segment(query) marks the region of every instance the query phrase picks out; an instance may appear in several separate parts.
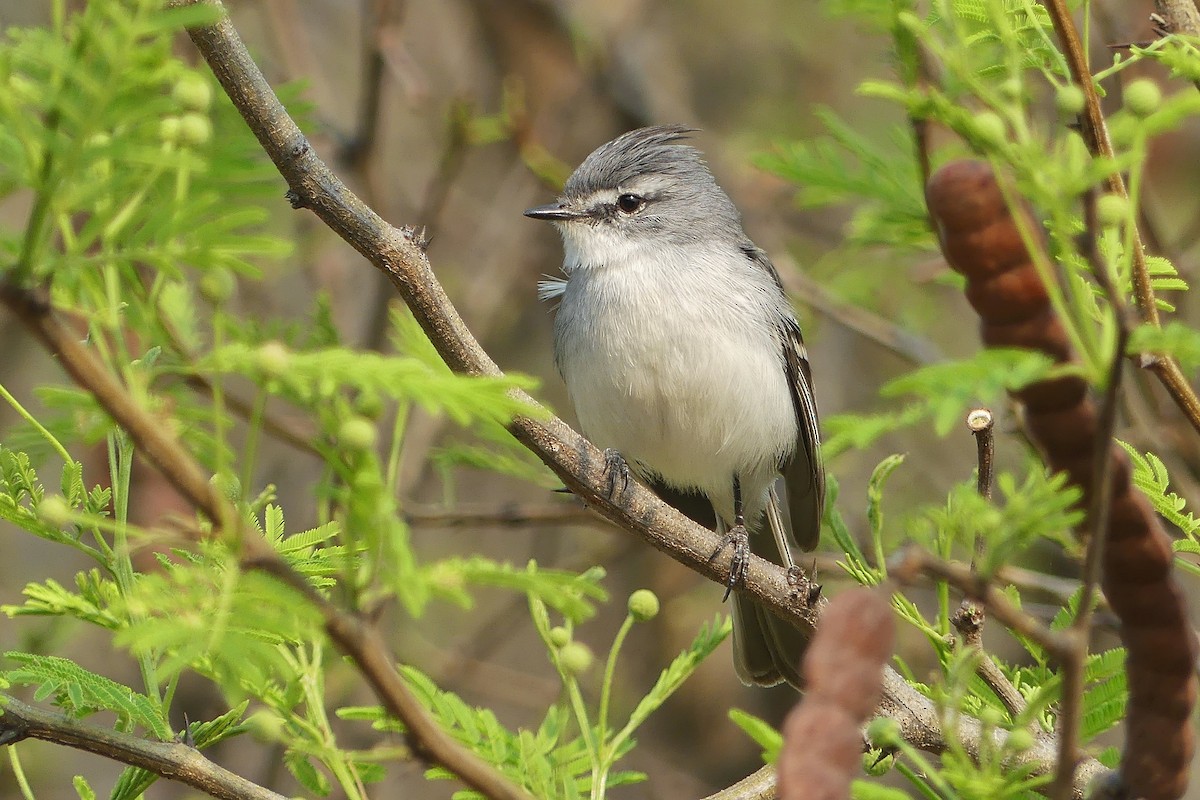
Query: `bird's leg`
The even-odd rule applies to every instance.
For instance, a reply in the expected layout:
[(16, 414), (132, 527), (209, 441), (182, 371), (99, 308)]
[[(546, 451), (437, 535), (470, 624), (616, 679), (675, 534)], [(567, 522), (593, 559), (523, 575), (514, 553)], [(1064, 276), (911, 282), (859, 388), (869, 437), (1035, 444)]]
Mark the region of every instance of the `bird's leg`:
[(748, 533), (744, 523), (744, 510), (740, 479), (735, 475), (733, 479), (734, 526), (726, 532), (721, 542), (709, 557), (710, 562), (727, 547), (732, 546), (733, 550), (730, 563), (730, 570), (723, 601), (727, 600), (733, 588), (743, 581), (747, 570), (750, 551)]
[(605, 465), (604, 469), (607, 479), (608, 498), (613, 499), (616, 495), (618, 479), (620, 483), (622, 492), (628, 489), (630, 478), (630, 468), (621, 454), (616, 449), (606, 448), (604, 452)]

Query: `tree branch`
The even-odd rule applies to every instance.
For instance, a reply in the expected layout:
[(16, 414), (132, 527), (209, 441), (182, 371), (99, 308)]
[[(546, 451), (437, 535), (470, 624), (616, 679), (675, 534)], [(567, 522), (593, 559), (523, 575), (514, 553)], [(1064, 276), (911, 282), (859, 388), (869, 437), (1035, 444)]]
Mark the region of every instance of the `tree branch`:
[(11, 698), (4, 698), (0, 715), (0, 741), (8, 745), (29, 737), (88, 752), (149, 771), (162, 777), (183, 783), (222, 800), (286, 800), (283, 796), (251, 782), (211, 761), (194, 748), (178, 742), (158, 742), (92, 725), (61, 714), (38, 709)]

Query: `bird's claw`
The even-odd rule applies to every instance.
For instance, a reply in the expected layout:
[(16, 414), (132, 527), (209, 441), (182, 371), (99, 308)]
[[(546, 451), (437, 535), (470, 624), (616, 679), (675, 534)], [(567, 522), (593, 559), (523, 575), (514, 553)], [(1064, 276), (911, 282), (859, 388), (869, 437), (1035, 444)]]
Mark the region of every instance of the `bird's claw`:
[(726, 601), (733, 589), (744, 581), (748, 566), (750, 552), (748, 534), (744, 525), (740, 524), (730, 529), (708, 559), (710, 563), (728, 547), (732, 546), (733, 550), (730, 561), (729, 576), (726, 583), (726, 589), (722, 602)]
[(619, 479), (622, 492), (628, 489), (630, 478), (630, 469), (624, 457), (615, 449), (605, 448), (604, 453), (605, 465), (604, 469), (607, 477), (607, 487), (609, 498), (615, 498), (617, 491), (617, 484)]

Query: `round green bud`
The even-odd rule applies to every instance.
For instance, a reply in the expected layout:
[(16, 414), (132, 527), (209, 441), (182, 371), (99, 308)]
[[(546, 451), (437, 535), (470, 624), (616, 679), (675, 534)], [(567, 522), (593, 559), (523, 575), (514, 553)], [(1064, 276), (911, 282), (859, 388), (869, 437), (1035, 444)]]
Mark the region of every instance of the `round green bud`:
[(889, 718), (877, 717), (868, 724), (866, 734), (873, 746), (885, 747), (901, 740), (900, 725), (894, 720)]
[(1128, 218), (1129, 204), (1127, 199), (1113, 194), (1104, 194), (1096, 199), (1096, 213), (1098, 222), (1105, 227), (1117, 226), (1122, 223)]
[(210, 120), (203, 114), (193, 112), (182, 115), (179, 121), (179, 135), (182, 143), (189, 146), (199, 146), (205, 144), (212, 138), (212, 126)]
[(1158, 109), (1162, 102), (1162, 93), (1157, 84), (1147, 78), (1133, 81), (1124, 88), (1123, 95), (1124, 106), (1134, 115), (1140, 117), (1146, 117)]
[(384, 409), (384, 404), (382, 399), (378, 393), (367, 391), (362, 393), (355, 399), (354, 404), (355, 410), (364, 417), (371, 419), (377, 419), (381, 416)]
[(985, 143), (995, 145), (1002, 144), (1007, 138), (1007, 129), (1005, 123), (998, 114), (990, 111), (982, 111), (974, 115), (972, 122), (972, 127), (976, 137)]
[(1055, 100), (1058, 111), (1065, 116), (1072, 116), (1077, 115), (1083, 111), (1086, 103), (1085, 95), (1082, 89), (1072, 83), (1058, 88)]
[(576, 641), (570, 641), (563, 646), (559, 652), (560, 663), (564, 671), (569, 675), (578, 676), (588, 671), (593, 664), (594, 658), (592, 651), (586, 644)]
[(556, 648), (560, 649), (569, 643), (572, 639), (571, 632), (566, 628), (561, 626), (557, 626), (550, 629), (548, 633), (548, 637), (551, 644)]
[(172, 98), (185, 109), (193, 111), (207, 111), (212, 101), (212, 90), (208, 82), (200, 75), (193, 73), (184, 73), (172, 88)]
[(894, 753), (882, 751), (878, 749), (870, 749), (862, 754), (862, 767), (867, 776), (878, 777), (883, 775), (891, 770), (895, 763), (896, 758)]
[(1025, 728), (1018, 728), (1010, 731), (1005, 743), (1005, 747), (1011, 752), (1018, 753), (1022, 753), (1027, 751), (1034, 746), (1035, 742), (1034, 734), (1029, 730)]
[(179, 141), (181, 133), (181, 122), (179, 117), (175, 116), (167, 116), (160, 121), (159, 128), (159, 137), (165, 143), (170, 144), (174, 144)]
[(53, 526), (61, 526), (70, 522), (71, 510), (64, 498), (58, 495), (50, 495), (42, 498), (37, 507), (37, 514), (44, 521)]
[(216, 473), (210, 477), (210, 484), (227, 500), (232, 503), (237, 503), (242, 498), (242, 489), (239, 478), (235, 475), (231, 473)]
[(281, 717), (275, 713), (263, 710), (254, 713), (245, 720), (245, 724), (253, 735), (260, 739), (270, 741), (279, 740), (284, 734), (284, 723)]
[(1015, 76), (1005, 79), (998, 87), (999, 91), (1007, 98), (1011, 100), (1018, 100), (1023, 97), (1024, 89), (1023, 84), (1020, 78)]
[(291, 354), (283, 343), (276, 341), (269, 341), (260, 346), (257, 354), (259, 367), (269, 376), (277, 377), (283, 375), (289, 369)]
[(377, 439), (377, 431), (375, 425), (368, 419), (358, 416), (352, 416), (342, 422), (337, 433), (337, 439), (343, 446), (350, 450), (360, 452), (369, 450), (374, 447)]
[(231, 270), (220, 267), (207, 270), (202, 278), (200, 284), (201, 295), (209, 302), (215, 306), (222, 305), (227, 302), (236, 289), (236, 279)]
[(660, 602), (657, 596), (653, 591), (646, 589), (640, 589), (633, 592), (628, 599), (628, 611), (636, 622), (646, 622), (657, 616), (660, 610)]

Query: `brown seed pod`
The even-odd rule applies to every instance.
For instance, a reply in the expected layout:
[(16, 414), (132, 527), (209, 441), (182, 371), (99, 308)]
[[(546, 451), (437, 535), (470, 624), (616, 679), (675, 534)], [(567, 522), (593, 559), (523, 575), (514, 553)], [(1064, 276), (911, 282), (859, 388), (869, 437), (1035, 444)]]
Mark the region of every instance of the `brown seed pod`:
[[(1083, 379), (1066, 376), (1032, 385), (1015, 394), (1024, 405), (1026, 428), (1051, 470), (1065, 473), (1083, 491), (1082, 507), (1090, 509), (1095, 458), (1111, 458), (1112, 492), (1101, 585), (1111, 607), (1121, 621), (1129, 691), (1125, 746), (1118, 775), (1128, 795), (1152, 800), (1173, 800), (1184, 794), (1194, 743), (1189, 719), (1196, 700), (1197, 645), (1182, 595), (1172, 576), (1173, 555), (1168, 538), (1146, 498), (1131, 486), (1128, 457), (1115, 443), (1096, 453), (1098, 414)], [(967, 278), (967, 298), (981, 316), (981, 336), (986, 346), (1035, 348), (1063, 364), (1073, 358), (1070, 345), (988, 163), (966, 160), (947, 164), (930, 178), (925, 195), (948, 264)]]
[(859, 770), (863, 745), (860, 727), (871, 715), (881, 698), (883, 669), (893, 650), (894, 622), (887, 597), (865, 587), (843, 592), (830, 600), (804, 658), (804, 670), (808, 688), (803, 699), (788, 716), (783, 727), (784, 745), (779, 758), (777, 773), (780, 800), (845, 800), (849, 795), (850, 782)]

